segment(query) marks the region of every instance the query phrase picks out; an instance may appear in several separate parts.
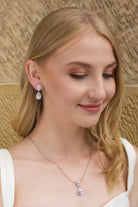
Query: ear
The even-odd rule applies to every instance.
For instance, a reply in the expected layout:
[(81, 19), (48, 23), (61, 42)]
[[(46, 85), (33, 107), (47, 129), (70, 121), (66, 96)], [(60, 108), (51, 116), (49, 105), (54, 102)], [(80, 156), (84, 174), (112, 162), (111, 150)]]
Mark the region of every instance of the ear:
[(41, 84), (41, 88), (42, 87), (41, 80), (39, 73), (39, 69), (37, 64), (36, 62), (32, 60), (28, 60), (26, 63), (25, 67), (26, 73), (28, 77), (29, 81), (31, 84), (35, 89), (36, 90), (37, 90), (36, 86), (38, 85), (36, 84)]

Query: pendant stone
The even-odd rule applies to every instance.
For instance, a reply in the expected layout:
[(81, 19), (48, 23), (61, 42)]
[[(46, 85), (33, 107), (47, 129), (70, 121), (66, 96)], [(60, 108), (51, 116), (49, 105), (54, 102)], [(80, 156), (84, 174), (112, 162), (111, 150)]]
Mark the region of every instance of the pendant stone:
[(79, 196), (83, 195), (83, 190), (80, 188), (78, 188), (77, 191), (77, 195)]
[(77, 195), (79, 196), (83, 195), (83, 191), (80, 187), (81, 182), (79, 181), (77, 181), (76, 184), (78, 188), (77, 191)]

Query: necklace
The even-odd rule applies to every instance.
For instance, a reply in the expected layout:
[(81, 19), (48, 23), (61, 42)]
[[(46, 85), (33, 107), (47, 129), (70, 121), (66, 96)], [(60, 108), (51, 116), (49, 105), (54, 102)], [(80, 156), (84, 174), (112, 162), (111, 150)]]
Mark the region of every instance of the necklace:
[(75, 184), (75, 185), (77, 188), (76, 194), (79, 196), (83, 195), (84, 192), (80, 186), (85, 176), (89, 165), (91, 160), (92, 150), (92, 141), (91, 144), (90, 156), (84, 171), (82, 177), (81, 176), (80, 180), (76, 181), (73, 181), (64, 171), (56, 162), (52, 160), (42, 152), (38, 145), (33, 141), (31, 137), (29, 137), (29, 138), (35, 147), (36, 147), (43, 157), (55, 165), (56, 165), (56, 166), (59, 170), (68, 180), (74, 184)]

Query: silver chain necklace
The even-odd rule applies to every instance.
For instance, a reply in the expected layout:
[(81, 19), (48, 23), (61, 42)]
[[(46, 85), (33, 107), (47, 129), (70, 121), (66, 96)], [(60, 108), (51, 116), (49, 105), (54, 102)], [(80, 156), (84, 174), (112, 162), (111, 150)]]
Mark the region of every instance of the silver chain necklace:
[(88, 161), (83, 174), (80, 180), (76, 181), (73, 181), (64, 171), (56, 162), (52, 160), (42, 152), (37, 144), (33, 141), (31, 137), (28, 138), (31, 140), (31, 141), (35, 146), (44, 158), (46, 159), (55, 165), (56, 165), (56, 166), (59, 170), (70, 182), (74, 183), (77, 188), (76, 194), (79, 196), (83, 195), (84, 191), (82, 190), (80, 186), (85, 176), (89, 165), (91, 160), (92, 150), (92, 141), (91, 144), (90, 157)]

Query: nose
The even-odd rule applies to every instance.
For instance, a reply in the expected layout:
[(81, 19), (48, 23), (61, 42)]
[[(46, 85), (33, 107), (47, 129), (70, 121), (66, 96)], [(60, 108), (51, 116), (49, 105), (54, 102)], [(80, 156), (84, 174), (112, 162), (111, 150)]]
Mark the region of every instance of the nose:
[(93, 80), (90, 86), (89, 85), (88, 93), (88, 97), (97, 101), (103, 101), (106, 97), (106, 89), (104, 84), (102, 80), (100, 79), (97, 80), (93, 82)]

